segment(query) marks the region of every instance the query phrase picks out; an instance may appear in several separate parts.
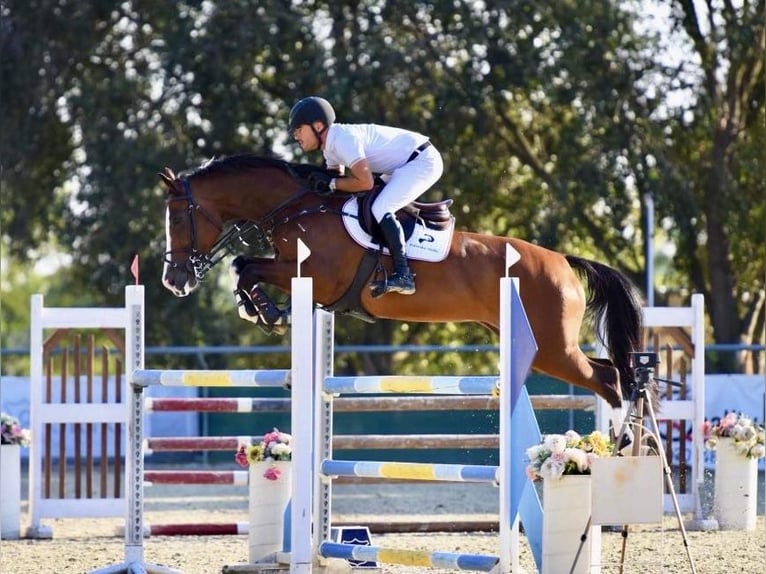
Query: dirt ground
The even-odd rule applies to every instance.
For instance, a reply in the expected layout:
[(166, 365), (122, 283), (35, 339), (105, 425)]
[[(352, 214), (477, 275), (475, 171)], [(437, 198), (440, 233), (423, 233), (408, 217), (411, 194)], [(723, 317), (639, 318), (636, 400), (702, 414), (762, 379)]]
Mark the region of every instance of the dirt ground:
[[(424, 522), (435, 520), (497, 520), (497, 490), (490, 486), (469, 484), (378, 485), (338, 485), (333, 488), (333, 515), (335, 520), (363, 525), (382, 520)], [(63, 519), (44, 522), (53, 528), (53, 540), (3, 540), (0, 544), (0, 574), (82, 573), (123, 562), (125, 542), (116, 533), (122, 523), (121, 519)], [(247, 522), (247, 492), (245, 486), (155, 486), (147, 489), (145, 499), (146, 520), (150, 523)], [(764, 522), (763, 503), (760, 499), (756, 531), (688, 531), (689, 549), (699, 574), (743, 573), (766, 574), (766, 528)], [(165, 565), (188, 574), (218, 574), (224, 566), (246, 564), (248, 559), (248, 535), (224, 536), (149, 537), (144, 544), (144, 562)], [(627, 537), (624, 573), (692, 573), (677, 518), (671, 515), (660, 525), (633, 527)], [(498, 538), (496, 533), (419, 533), (415, 534), (373, 534), (372, 541), (375, 546), (498, 555)], [(618, 573), (622, 535), (608, 530), (602, 534), (602, 574)], [(535, 572), (533, 560), (522, 535), (521, 565), (525, 572)], [(425, 571), (416, 568), (384, 565), (381, 572), (396, 574)], [(25, 501), (22, 508), (22, 533), (28, 520)], [(426, 571), (443, 573), (448, 571), (434, 569)]]

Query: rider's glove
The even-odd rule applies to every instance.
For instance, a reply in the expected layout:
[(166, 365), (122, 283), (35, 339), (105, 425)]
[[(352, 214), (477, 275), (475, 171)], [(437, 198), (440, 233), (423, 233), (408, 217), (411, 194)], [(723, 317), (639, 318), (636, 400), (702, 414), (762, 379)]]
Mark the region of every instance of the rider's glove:
[(316, 171), (311, 173), (308, 178), (309, 185), (319, 196), (328, 196), (335, 192), (331, 184), (333, 177), (323, 172)]

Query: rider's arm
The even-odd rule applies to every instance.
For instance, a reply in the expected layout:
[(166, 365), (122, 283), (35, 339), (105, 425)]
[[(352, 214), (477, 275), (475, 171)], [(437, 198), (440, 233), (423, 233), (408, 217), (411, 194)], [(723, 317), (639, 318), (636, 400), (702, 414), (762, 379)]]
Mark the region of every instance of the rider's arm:
[(334, 178), (335, 186), (335, 190), (352, 193), (367, 191), (373, 188), (374, 182), (373, 175), (369, 167), (368, 161), (364, 158), (355, 162), (349, 169), (345, 177), (340, 177)]

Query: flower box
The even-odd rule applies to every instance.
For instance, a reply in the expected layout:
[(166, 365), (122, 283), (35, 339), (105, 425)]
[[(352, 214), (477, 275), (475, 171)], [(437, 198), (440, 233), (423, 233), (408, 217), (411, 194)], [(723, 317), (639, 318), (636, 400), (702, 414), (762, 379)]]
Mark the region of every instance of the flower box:
[(757, 458), (743, 456), (738, 450), (732, 438), (718, 438), (716, 449), (714, 498), (714, 514), (721, 530), (754, 530), (756, 526), (757, 506)]
[(0, 539), (10, 540), (20, 538), (21, 477), (20, 450), (20, 444), (1, 444), (0, 449)]
[(529, 463), (525, 471), (530, 480), (543, 479), (543, 499), (542, 574), (558, 574), (565, 571), (574, 574), (596, 574), (600, 573), (601, 533), (600, 526), (591, 525), (591, 469), (593, 462), (601, 457), (610, 456), (614, 447), (606, 435), (598, 431), (582, 436), (571, 429), (562, 435), (554, 434), (543, 436), (542, 442), (527, 449), (526, 454)]
[(660, 456), (637, 456), (602, 458), (593, 460), (591, 467), (593, 497), (592, 514), (594, 524), (607, 525), (617, 525), (651, 523), (661, 523), (663, 516), (663, 471)]
[(756, 521), (757, 485), (758, 459), (766, 456), (766, 428), (749, 417), (735, 412), (728, 412), (714, 425), (705, 420), (706, 447), (716, 451), (714, 496), (714, 514), (721, 529), (728, 530), (754, 530)]
[(292, 474), (292, 436), (276, 429), (264, 435), (261, 441), (256, 444), (240, 443), (234, 459), (242, 466), (249, 468), (249, 563), (274, 562), (278, 553), (289, 549), (283, 547), (289, 539), (289, 532), (285, 534), (285, 524), (289, 523), (285, 517), (291, 494)]
[[(290, 499), (292, 479), (292, 463), (288, 461), (264, 461), (251, 464), (249, 468), (249, 563), (272, 561), (277, 553), (283, 551), (284, 525), (284, 515)], [(277, 475), (276, 479), (266, 477), (271, 475)]]
[(20, 535), (21, 477), (21, 457), (20, 448), (30, 445), (31, 437), (29, 429), (24, 429), (17, 418), (2, 412), (0, 416), (0, 539), (18, 539)]
[[(591, 526), (586, 530), (591, 514), (591, 477), (587, 475), (564, 475), (557, 479), (543, 479), (543, 531), (542, 574), (560, 574), (564, 572), (575, 574), (597, 574), (600, 570), (601, 538), (600, 526)], [(587, 534), (585, 541), (581, 544), (582, 534)]]

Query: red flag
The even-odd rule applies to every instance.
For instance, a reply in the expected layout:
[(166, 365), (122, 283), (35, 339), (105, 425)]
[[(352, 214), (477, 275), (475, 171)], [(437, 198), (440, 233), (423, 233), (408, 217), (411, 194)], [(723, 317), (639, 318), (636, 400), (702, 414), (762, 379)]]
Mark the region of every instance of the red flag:
[(135, 280), (135, 285), (139, 285), (139, 257), (138, 253), (136, 253), (131, 264), (130, 269), (131, 273)]

